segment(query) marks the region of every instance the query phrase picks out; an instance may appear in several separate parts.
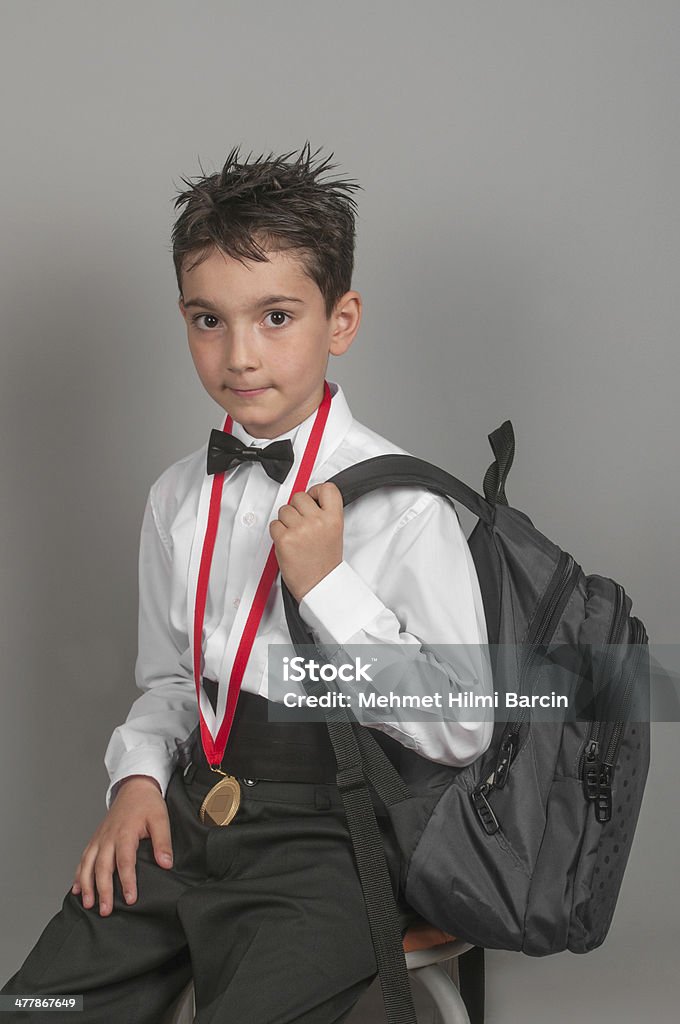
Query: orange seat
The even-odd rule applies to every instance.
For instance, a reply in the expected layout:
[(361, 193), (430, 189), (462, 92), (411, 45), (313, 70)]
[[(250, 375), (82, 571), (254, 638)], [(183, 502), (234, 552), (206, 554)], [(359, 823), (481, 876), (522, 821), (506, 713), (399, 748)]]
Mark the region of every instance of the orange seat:
[(404, 952), (411, 952), (417, 950), (427, 949), (450, 942), (456, 941), (455, 937), (429, 924), (423, 920), (412, 925), (408, 928), (403, 938), (403, 946)]

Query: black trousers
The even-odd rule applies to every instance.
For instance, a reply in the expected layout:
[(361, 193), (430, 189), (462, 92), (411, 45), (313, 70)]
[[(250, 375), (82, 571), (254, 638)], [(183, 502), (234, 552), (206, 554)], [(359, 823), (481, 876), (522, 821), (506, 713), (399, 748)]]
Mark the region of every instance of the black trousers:
[[(191, 977), (194, 981), (198, 1024), (329, 1024), (344, 1020), (377, 973), (369, 926), (340, 794), (335, 784), (260, 780), (242, 787), (242, 803), (230, 826), (202, 825), (198, 811), (208, 789), (219, 778), (195, 763), (187, 769), (176, 767), (166, 794), (174, 854), (173, 868), (164, 870), (155, 863), (150, 839), (141, 840), (137, 853), (138, 900), (126, 905), (116, 872), (112, 914), (102, 919), (96, 902), (89, 910), (70, 891), (18, 972), (0, 990), (4, 994), (83, 995), (84, 1012), (60, 1011), (55, 1018), (66, 1024), (157, 1024)], [(2, 1024), (55, 1020), (53, 1012), (2, 1012)], [(401, 897), (391, 868), (403, 931), (416, 917)], [(395, 849), (387, 817), (378, 817), (387, 848)]]

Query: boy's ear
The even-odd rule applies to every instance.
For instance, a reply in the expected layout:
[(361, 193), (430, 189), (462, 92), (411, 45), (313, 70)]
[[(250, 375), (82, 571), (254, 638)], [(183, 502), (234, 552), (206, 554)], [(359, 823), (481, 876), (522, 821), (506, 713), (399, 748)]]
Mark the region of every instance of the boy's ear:
[(180, 314), (184, 320), (186, 318), (186, 311), (184, 305), (183, 298), (181, 295), (178, 300), (178, 306)]
[(331, 317), (334, 322), (329, 350), (332, 355), (341, 355), (349, 349), (357, 333), (361, 321), (362, 309), (362, 300), (360, 295), (357, 291), (351, 290), (342, 295), (337, 302)]

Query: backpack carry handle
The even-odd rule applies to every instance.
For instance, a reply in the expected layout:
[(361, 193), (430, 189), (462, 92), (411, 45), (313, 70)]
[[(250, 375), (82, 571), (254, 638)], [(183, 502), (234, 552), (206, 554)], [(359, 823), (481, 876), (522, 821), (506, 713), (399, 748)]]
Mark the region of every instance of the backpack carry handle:
[(508, 504), (505, 492), (505, 482), (513, 462), (515, 449), (515, 438), (511, 420), (505, 420), (496, 430), (489, 434), (488, 438), (495, 456), (495, 460), (489, 467), (484, 477), (483, 486), (485, 496), (488, 501), (494, 504)]

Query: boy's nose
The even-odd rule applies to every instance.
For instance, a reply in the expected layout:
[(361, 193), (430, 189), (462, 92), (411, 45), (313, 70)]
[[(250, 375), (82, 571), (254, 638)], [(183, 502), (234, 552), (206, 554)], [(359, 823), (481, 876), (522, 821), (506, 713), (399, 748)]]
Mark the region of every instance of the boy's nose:
[(251, 335), (245, 330), (239, 331), (234, 329), (227, 343), (227, 365), (229, 370), (234, 372), (256, 367), (259, 363), (256, 348)]

